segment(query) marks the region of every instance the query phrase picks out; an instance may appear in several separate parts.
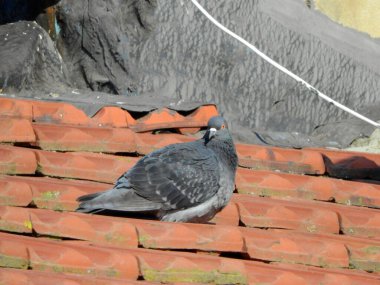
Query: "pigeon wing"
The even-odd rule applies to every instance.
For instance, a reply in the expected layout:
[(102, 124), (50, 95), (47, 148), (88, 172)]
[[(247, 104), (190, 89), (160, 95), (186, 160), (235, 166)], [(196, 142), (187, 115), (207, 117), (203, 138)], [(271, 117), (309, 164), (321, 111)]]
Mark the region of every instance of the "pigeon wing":
[(131, 188), (133, 188), (136, 194), (150, 201), (162, 204), (162, 210), (170, 210), (187, 208), (201, 203), (211, 198), (219, 190), (219, 174), (218, 161), (213, 151), (206, 148), (202, 142), (198, 141), (194, 142), (181, 144), (174, 144), (154, 152), (141, 159), (132, 169), (119, 179), (114, 188), (122, 187), (126, 180)]

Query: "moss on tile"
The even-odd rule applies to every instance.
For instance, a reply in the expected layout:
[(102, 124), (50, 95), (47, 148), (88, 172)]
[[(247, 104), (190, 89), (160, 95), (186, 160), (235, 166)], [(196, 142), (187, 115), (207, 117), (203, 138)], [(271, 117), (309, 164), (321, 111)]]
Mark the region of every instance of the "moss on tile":
[(107, 277), (118, 277), (120, 276), (120, 272), (115, 269), (116, 268), (111, 267), (107, 269), (106, 269), (105, 273)]
[(379, 273), (380, 271), (380, 262), (366, 259), (362, 260), (362, 259), (351, 258), (353, 259), (350, 259), (350, 268), (355, 269), (362, 270), (370, 272), (375, 272)]
[(297, 188), (298, 197), (303, 199), (312, 200), (316, 200), (316, 194), (310, 190), (307, 190), (309, 189), (302, 187), (298, 187), (300, 188)]
[(139, 244), (143, 246), (145, 248), (157, 248), (157, 244), (156, 243), (152, 238), (151, 236), (144, 234), (146, 235), (139, 234), (138, 237)]
[(124, 244), (126, 241), (126, 237), (123, 236), (114, 232), (110, 233), (108, 233), (104, 235), (104, 239), (109, 243), (115, 243)]
[(366, 197), (360, 196), (351, 196), (351, 197), (343, 202), (344, 204), (348, 205), (361, 206), (363, 207), (374, 206), (374, 205), (370, 199)]
[(318, 260), (318, 266), (322, 267), (323, 268), (328, 268), (332, 267), (331, 264), (330, 264), (327, 262), (326, 261), (323, 257), (319, 257)]
[(59, 265), (51, 265), (50, 268), (51, 268), (53, 272), (60, 273), (66, 273), (77, 274), (86, 275), (88, 274), (86, 269), (70, 267), (67, 267)]
[(84, 143), (83, 144), (79, 144), (75, 146), (69, 146), (62, 144), (58, 142), (40, 142), (39, 145), (42, 149), (46, 150), (63, 151), (71, 151), (90, 152), (94, 152), (99, 153), (104, 152), (108, 152), (108, 148), (106, 144), (89, 145)]
[[(251, 185), (251, 187), (247, 188), (240, 188), (239, 187), (238, 192), (242, 194), (247, 194), (264, 197), (272, 197), (281, 198), (294, 197), (295, 195), (289, 194), (288, 190), (283, 190), (270, 188), (260, 187), (256, 185)], [(312, 192), (304, 188), (299, 188), (296, 190), (296, 197), (306, 199), (310, 200), (314, 200), (316, 198), (315, 193)]]
[(316, 233), (318, 230), (317, 226), (313, 224), (310, 224), (306, 226), (306, 230), (311, 233)]
[(65, 207), (64, 204), (59, 201), (59, 198), (61, 194), (59, 191), (46, 191), (40, 194), (40, 195), (33, 198), (34, 203), (36, 204), (38, 208), (47, 209), (51, 209), (56, 211), (60, 211), (71, 210), (71, 208), (69, 207)]
[[(26, 228), (25, 222), (23, 225), (19, 224), (18, 225), (16, 224), (9, 223), (6, 221), (0, 220), (0, 230), (8, 232), (12, 232), (21, 233), (30, 232), (30, 231), (27, 226)], [(27, 229), (29, 230), (26, 230)]]
[(40, 196), (41, 199), (47, 201), (55, 200), (60, 196), (60, 192), (58, 191), (45, 191), (47, 192), (43, 192)]
[(219, 272), (216, 278), (215, 283), (218, 284), (248, 284), (248, 282), (247, 277), (239, 272), (231, 273), (221, 273)]
[(171, 282), (175, 283), (176, 282), (202, 283), (225, 284), (247, 284), (248, 282), (246, 276), (238, 272), (222, 273), (216, 270), (208, 271), (204, 271), (197, 269), (175, 269), (157, 270), (150, 268), (146, 268), (142, 270), (144, 279), (148, 281), (159, 282), (165, 282), (163, 283)]
[(47, 262), (41, 262), (43, 263), (35, 264), (32, 268), (41, 271), (51, 271), (56, 273), (75, 274), (81, 275), (100, 276), (114, 277), (118, 277), (120, 276), (120, 272), (115, 269), (114, 267), (110, 267), (103, 270), (98, 270), (94, 268), (82, 268), (70, 267), (62, 265), (59, 265)]
[(346, 234), (354, 236), (364, 237), (371, 238), (377, 238), (378, 236), (378, 232), (376, 229), (366, 228), (359, 226), (357, 227), (351, 227), (343, 228), (343, 232)]
[(51, 209), (55, 211), (63, 212), (63, 211), (67, 210), (63, 205), (62, 203), (54, 203)]
[(266, 197), (272, 197), (283, 198), (289, 196), (285, 191), (278, 190), (267, 188), (258, 188), (259, 192), (259, 196)]
[(38, 163), (37, 164), (36, 173), (43, 173), (44, 171), (43, 166)]
[(238, 188), (238, 193), (243, 194), (259, 195), (259, 193), (260, 191), (258, 186), (257, 183), (249, 183), (245, 184), (245, 185)]
[(0, 194), (0, 205), (13, 206), (17, 204), (17, 203), (14, 202), (14, 197), (6, 196), (1, 196)]
[(1, 254), (0, 255), (0, 267), (10, 268), (27, 269), (29, 265), (29, 261), (26, 259), (21, 258), (19, 257), (9, 256)]
[(368, 254), (380, 254), (380, 246), (369, 246), (365, 248), (364, 247), (363, 251)]
[(25, 220), (23, 224), (25, 228), (29, 229), (27, 230), (32, 230), (33, 228), (33, 226), (31, 220)]
[(344, 228), (344, 233), (350, 234), (351, 235), (355, 234), (355, 229), (350, 227), (349, 227), (345, 229)]
[(18, 174), (17, 165), (16, 163), (7, 163), (5, 166), (5, 167), (1, 173), (13, 175), (16, 174)]

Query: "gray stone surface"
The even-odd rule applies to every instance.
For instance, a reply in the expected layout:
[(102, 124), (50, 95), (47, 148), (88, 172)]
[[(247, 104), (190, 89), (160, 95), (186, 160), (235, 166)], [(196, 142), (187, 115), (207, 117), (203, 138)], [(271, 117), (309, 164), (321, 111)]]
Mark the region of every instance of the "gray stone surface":
[(37, 23), (33, 22), (23, 21), (0, 26), (0, 89), (4, 92), (10, 93), (25, 90), (32, 90), (37, 89), (42, 90), (50, 90), (51, 86), (59, 87), (68, 85), (67, 74), (66, 69), (61, 57), (49, 36)]

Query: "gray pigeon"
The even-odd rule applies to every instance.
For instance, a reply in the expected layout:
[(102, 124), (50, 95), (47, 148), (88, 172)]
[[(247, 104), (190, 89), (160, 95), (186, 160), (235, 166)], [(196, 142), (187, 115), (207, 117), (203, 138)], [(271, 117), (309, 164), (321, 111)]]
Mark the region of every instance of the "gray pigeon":
[(155, 151), (145, 156), (136, 163), (134, 167), (121, 176), (116, 182), (114, 188), (106, 191), (78, 197), (80, 204), (77, 211), (81, 212), (92, 213), (106, 210), (132, 212), (152, 212), (163, 221), (182, 222), (206, 222), (227, 205), (235, 187), (234, 183), (238, 160), (234, 144), (226, 123), (222, 117), (216, 116), (209, 119), (207, 131), (202, 139), (187, 143), (173, 144)]

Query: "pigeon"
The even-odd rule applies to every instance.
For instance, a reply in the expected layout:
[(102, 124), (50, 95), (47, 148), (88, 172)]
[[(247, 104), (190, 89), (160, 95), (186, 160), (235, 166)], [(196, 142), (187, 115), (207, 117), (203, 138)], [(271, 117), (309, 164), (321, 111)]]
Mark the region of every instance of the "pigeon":
[(229, 132), (226, 121), (220, 116), (215, 116), (209, 120), (207, 130), (202, 138), (192, 142), (173, 144), (152, 152), (142, 158), (128, 171), (119, 178), (112, 189), (102, 192), (81, 196), (76, 200), (80, 203), (77, 212), (96, 213), (103, 211), (118, 211), (136, 213), (142, 213), (147, 212), (154, 213), (155, 217), (163, 221), (176, 222), (189, 222), (206, 223), (227, 205), (235, 188), (235, 177), (238, 160), (233, 140)]

